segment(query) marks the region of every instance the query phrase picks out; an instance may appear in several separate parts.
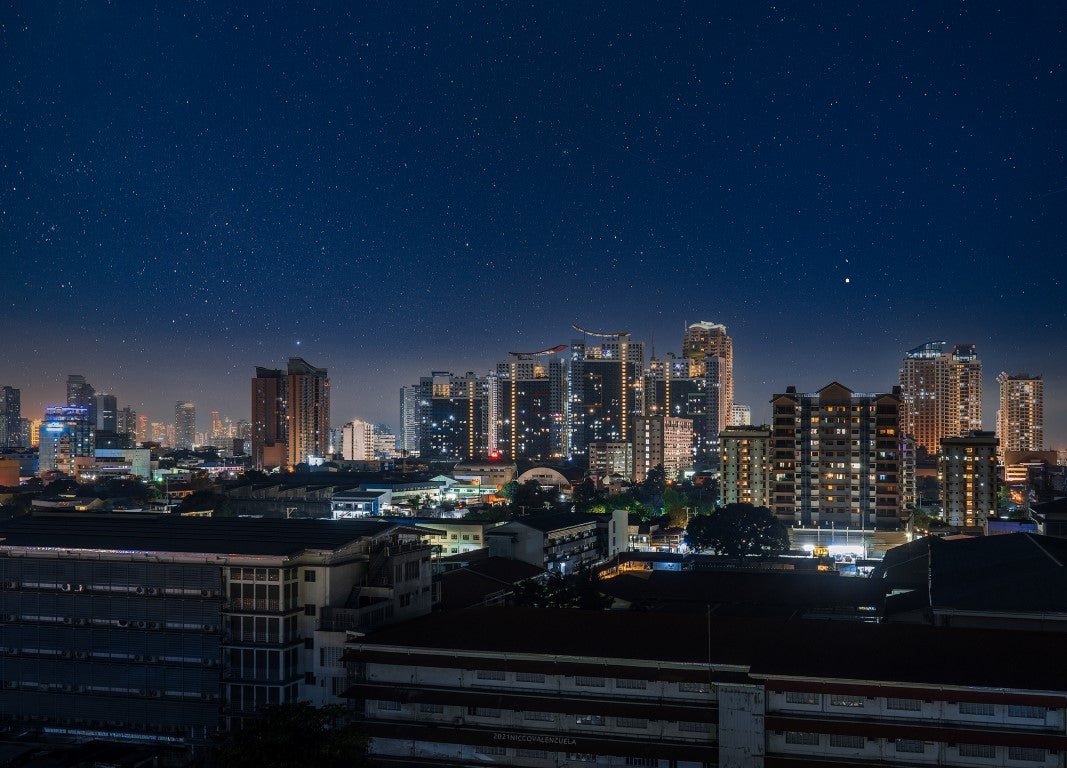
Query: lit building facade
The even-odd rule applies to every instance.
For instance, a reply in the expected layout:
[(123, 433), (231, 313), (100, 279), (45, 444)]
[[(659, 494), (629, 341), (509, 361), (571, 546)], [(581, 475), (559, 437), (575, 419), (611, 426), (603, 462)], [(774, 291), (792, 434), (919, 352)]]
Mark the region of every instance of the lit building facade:
[(116, 432), (120, 435), (126, 435), (131, 441), (136, 442), (140, 440), (139, 433), (139, 421), (137, 412), (131, 408), (127, 406), (118, 411), (116, 422)]
[(103, 393), (95, 395), (96, 413), (96, 430), (113, 433), (118, 433), (118, 412), (117, 397), (110, 394)]
[(732, 404), (730, 426), (748, 426), (752, 424), (752, 414), (750, 405)]
[(75, 406), (53, 406), (46, 408), (45, 419), (40, 428), (39, 435), (39, 469), (41, 473), (56, 471), (75, 477), (80, 466), (92, 464), (95, 447), (95, 426), (90, 417), (88, 408)]
[(982, 428), (982, 368), (974, 344), (956, 344), (951, 352), (947, 351), (947, 342), (934, 340), (906, 352), (899, 378), (903, 402), (902, 430), (915, 438), (916, 446), (934, 456), (940, 449), (940, 440), (946, 437), (957, 437)]
[(595, 442), (628, 442), (632, 439), (634, 419), (644, 413), (644, 344), (630, 340), (630, 334), (588, 334), (581, 340), (572, 341), (568, 381), (568, 456), (587, 456), (589, 444)]
[(80, 407), (86, 409), (88, 417), (95, 427), (97, 419), (96, 412), (95, 390), (93, 386), (87, 382), (83, 375), (70, 374), (67, 379), (66, 385), (67, 391), (67, 406), (72, 407)]
[(566, 380), (565, 361), (558, 356), (559, 349), (530, 355), (514, 353), (508, 361), (496, 364), (495, 399), (495, 448), (504, 456), (513, 460), (522, 459), (543, 460), (562, 457), (564, 449), (566, 398)]
[(997, 438), (994, 432), (973, 431), (966, 436), (942, 439), (938, 462), (938, 474), (945, 521), (954, 526), (983, 526), (988, 518), (996, 513), (999, 487)]
[(642, 482), (652, 469), (660, 465), (664, 468), (666, 479), (672, 481), (677, 479), (682, 470), (692, 468), (693, 464), (693, 434), (692, 421), (688, 419), (658, 415), (638, 417), (635, 421), (633, 454), (634, 458), (633, 482)]
[(791, 387), (772, 399), (773, 425), (772, 507), (779, 519), (786, 523), (799, 525), (828, 525), (853, 528), (897, 528), (903, 507), (902, 472), (899, 439), (902, 398), (898, 387), (891, 393), (857, 394), (836, 381), (815, 392), (803, 394)]
[(435, 371), (429, 376), (420, 378), (419, 412), (420, 416), (420, 458), (427, 460), (450, 461), (470, 460), (484, 457), (488, 452), (489, 423), (490, 419), (488, 380), (471, 372), (458, 376), (449, 372)]
[(590, 475), (602, 479), (615, 475), (628, 480), (633, 477), (633, 444), (616, 441), (611, 442), (594, 442), (589, 444), (588, 449), (589, 466), (588, 471)]
[(285, 467), (308, 461), (308, 457), (323, 457), (329, 454), (330, 438), (330, 384), (326, 368), (314, 367), (301, 358), (289, 358), (287, 370), (256, 367), (256, 376), (252, 380), (252, 400), (251, 445), (253, 465), (258, 468)]
[[(692, 452), (697, 466), (705, 466), (718, 437), (713, 428), (709, 434), (709, 425), (717, 424), (718, 389), (709, 385), (706, 362), (702, 360), (699, 364), (687, 358), (668, 357), (664, 360), (651, 359), (645, 378), (645, 406), (647, 415), (662, 415), (688, 419), (692, 422), (693, 443)], [(709, 413), (714, 414), (709, 421)]]
[[(709, 382), (713, 381), (718, 391), (712, 394), (713, 411), (709, 411), (709, 431), (713, 431), (715, 435), (731, 423), (734, 394), (733, 355), (732, 338), (727, 334), (725, 325), (703, 321), (691, 324), (687, 327), (683, 339), (683, 356), (693, 361), (698, 367), (703, 363), (710, 364), (712, 357), (719, 358), (718, 370), (709, 375)], [(699, 369), (693, 374), (700, 374)]]
[(1023, 373), (1012, 375), (1003, 372), (996, 378), (1000, 388), (999, 407), (997, 415), (997, 433), (1001, 458), (1007, 451), (1042, 451), (1044, 447), (1043, 410), (1043, 377)]
[(421, 390), (419, 385), (403, 386), (400, 391), (400, 433), (399, 448), (402, 456), (418, 456), (420, 449), (420, 398)]
[(370, 461), (375, 459), (374, 427), (371, 423), (356, 419), (342, 426), (342, 455), (345, 460), (354, 461)]
[(771, 449), (772, 431), (769, 427), (734, 425), (720, 433), (720, 463), (721, 495), (723, 504), (743, 503), (769, 508), (771, 504)]

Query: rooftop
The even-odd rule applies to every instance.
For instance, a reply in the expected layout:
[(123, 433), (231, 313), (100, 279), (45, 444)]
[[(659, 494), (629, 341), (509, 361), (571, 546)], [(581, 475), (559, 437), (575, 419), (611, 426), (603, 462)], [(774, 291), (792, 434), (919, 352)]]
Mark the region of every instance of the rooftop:
[(0, 523), (0, 550), (17, 547), (55, 549), (84, 549), (125, 553), (164, 552), (235, 555), (287, 556), (306, 550), (337, 550), (358, 539), (381, 534), (396, 526), (378, 521), (350, 520), (187, 517), (170, 515), (132, 519), (126, 516), (99, 516), (57, 517), (24, 516)]
[[(512, 523), (518, 523), (542, 532), (548, 532), (596, 522), (601, 519), (610, 519), (600, 516), (591, 514), (564, 512), (551, 512), (529, 515), (510, 521)], [(486, 534), (491, 534), (500, 529), (488, 530)]]

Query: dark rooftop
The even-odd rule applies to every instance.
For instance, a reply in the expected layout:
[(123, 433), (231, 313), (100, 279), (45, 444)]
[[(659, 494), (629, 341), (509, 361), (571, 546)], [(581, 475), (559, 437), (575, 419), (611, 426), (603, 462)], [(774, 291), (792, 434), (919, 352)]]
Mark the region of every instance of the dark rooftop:
[(146, 519), (123, 516), (86, 515), (75, 517), (47, 517), (25, 516), (0, 523), (0, 547), (22, 547), (124, 551), (145, 551), (280, 556), (295, 554), (304, 550), (336, 550), (360, 538), (379, 534), (395, 526), (380, 521), (348, 520), (187, 517), (164, 515)]
[[(1061, 653), (1061, 634), (807, 620), (726, 619), (704, 615), (563, 609), (487, 608), (456, 621), (453, 615), (439, 614), (382, 629), (366, 637), (358, 646), (386, 645), (455, 650), (535, 654), (748, 666), (754, 675), (784, 675), (832, 679), (1052, 691), (1067, 691), (1067, 666), (1054, 663)], [(931, 649), (951, 649), (951, 663)], [(1027, 653), (1001, 653), (1002, 649), (1027, 648)]]
[[(564, 512), (549, 512), (529, 515), (515, 519), (511, 522), (520, 523), (536, 530), (547, 532), (579, 525), (583, 525), (604, 518), (600, 516), (591, 514)], [(492, 529), (486, 533), (493, 533)]]

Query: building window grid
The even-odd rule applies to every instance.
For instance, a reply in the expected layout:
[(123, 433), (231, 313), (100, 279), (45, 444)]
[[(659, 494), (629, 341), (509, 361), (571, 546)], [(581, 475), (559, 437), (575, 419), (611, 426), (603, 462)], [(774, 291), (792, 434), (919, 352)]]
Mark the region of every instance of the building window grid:
[(887, 703), (887, 710), (900, 711), (913, 711), (917, 712), (922, 710), (922, 700), (906, 698), (893, 698), (891, 697), (886, 699)]
[(802, 692), (785, 692), (785, 701), (789, 704), (797, 704), (814, 706), (818, 706), (821, 702), (821, 695), (816, 693)]
[(1008, 748), (1008, 759), (1011, 760), (1031, 762), (1045, 762), (1047, 758), (1047, 753), (1046, 749), (1012, 746)]
[(785, 744), (797, 745), (818, 746), (820, 742), (819, 734), (806, 732), (788, 731), (784, 734)]

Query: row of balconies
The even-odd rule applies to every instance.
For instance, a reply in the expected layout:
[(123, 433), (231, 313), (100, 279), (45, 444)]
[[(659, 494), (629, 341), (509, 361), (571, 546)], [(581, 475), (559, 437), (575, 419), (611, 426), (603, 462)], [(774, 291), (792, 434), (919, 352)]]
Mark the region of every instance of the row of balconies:
[(21, 614), (1, 614), (0, 624), (41, 624), (77, 627), (111, 628), (149, 630), (175, 630), (184, 632), (195, 631), (212, 634), (219, 632), (219, 626), (214, 624), (193, 624), (181, 622), (137, 620), (125, 618), (109, 618), (31, 615)]
[(0, 585), (3, 590), (25, 590), (79, 594), (84, 593), (92, 593), (149, 597), (217, 598), (221, 596), (221, 590), (209, 588), (187, 588), (102, 584), (90, 584), (70, 582), (38, 582), (11, 580), (4, 580)]

